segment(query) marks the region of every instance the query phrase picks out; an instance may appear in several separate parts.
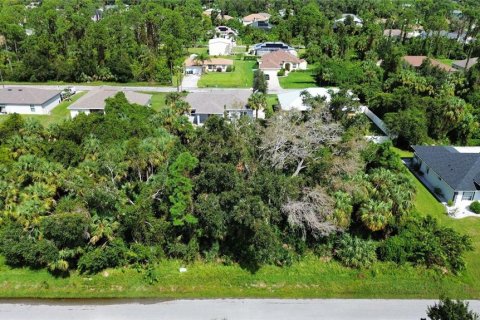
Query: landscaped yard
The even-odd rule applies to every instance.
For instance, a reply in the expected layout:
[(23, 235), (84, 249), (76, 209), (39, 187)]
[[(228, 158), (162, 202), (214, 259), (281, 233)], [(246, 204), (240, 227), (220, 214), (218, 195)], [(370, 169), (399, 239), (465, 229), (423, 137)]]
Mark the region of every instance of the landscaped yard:
[(307, 69), (309, 70), (291, 72), (285, 77), (279, 77), (280, 84), (282, 88), (287, 89), (300, 89), (312, 87), (317, 87), (314, 77), (314, 69)]
[[(27, 120), (29, 118), (38, 120), (42, 125), (46, 127), (53, 123), (57, 123), (69, 118), (70, 116), (70, 112), (67, 108), (75, 101), (85, 94), (87, 92), (79, 92), (72, 97), (70, 102), (66, 100), (62, 102), (56, 107), (51, 111), (50, 115), (20, 115)], [(0, 115), (0, 123), (4, 121), (4, 119), (9, 115)]]
[(166, 92), (143, 92), (143, 93), (152, 95), (151, 104), (152, 109), (158, 112), (161, 109), (166, 106), (165, 102), (165, 98), (168, 93)]
[(230, 88), (251, 88), (253, 84), (253, 69), (256, 63), (255, 61), (234, 60), (234, 64), (235, 70), (232, 72), (210, 72), (203, 75), (200, 79), (198, 83), (198, 87), (207, 87)]
[[(145, 272), (131, 268), (111, 270), (94, 276), (74, 274), (66, 278), (54, 278), (46, 270), (12, 269), (6, 266), (0, 257), (0, 297), (80, 297), (85, 298), (108, 297), (204, 298), (234, 297), (325, 298), (437, 298), (443, 294), (462, 299), (469, 298), (477, 300), (480, 296), (480, 219), (471, 218), (455, 220), (445, 215), (443, 208), (419, 182), (415, 180), (417, 190), (416, 207), (421, 215), (429, 214), (439, 219), (443, 225), (449, 226), (463, 233), (469, 234), (473, 238), (475, 251), (466, 254), (467, 271), (457, 276), (443, 276), (437, 271), (407, 266), (399, 266), (389, 263), (377, 263), (369, 270), (360, 270), (345, 268), (335, 261), (325, 262), (314, 256), (310, 255), (288, 267), (265, 266), (254, 274), (242, 269), (237, 265), (222, 265), (214, 263), (197, 262), (185, 265), (181, 261), (165, 260), (159, 263), (155, 269), (158, 281), (150, 285), (145, 277)], [(186, 266), (188, 271), (182, 274), (177, 270), (182, 266)], [(402, 153), (405, 157), (409, 153)]]

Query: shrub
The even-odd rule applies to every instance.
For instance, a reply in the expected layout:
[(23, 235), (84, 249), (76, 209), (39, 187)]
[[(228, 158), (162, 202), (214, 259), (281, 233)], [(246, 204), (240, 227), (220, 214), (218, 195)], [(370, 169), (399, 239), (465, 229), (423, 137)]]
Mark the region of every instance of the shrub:
[(81, 273), (90, 274), (94, 274), (99, 272), (107, 268), (112, 268), (120, 266), (126, 263), (126, 247), (122, 241), (116, 241), (105, 247), (96, 248), (86, 253), (79, 259), (78, 264), (78, 269)]
[(443, 193), (441, 189), (442, 188), (436, 187), (434, 189), (434, 193), (440, 196), (444, 194)]
[(393, 261), (399, 263), (410, 262), (416, 265), (424, 265), (428, 267), (441, 267), (456, 272), (463, 269), (465, 265), (462, 255), (466, 250), (472, 250), (471, 239), (467, 236), (461, 235), (452, 229), (439, 226), (436, 220), (431, 217), (427, 217), (416, 221), (411, 221), (401, 230), (399, 235), (392, 237), (385, 241), (379, 249), (379, 258), (384, 261)]
[(281, 68), (283, 69), (280, 69), (277, 73), (278, 76), (285, 76), (285, 69)]
[(67, 213), (63, 214), (56, 214), (43, 218), (41, 225), (42, 232), (46, 238), (52, 240), (59, 248), (80, 246), (85, 244), (86, 238), (85, 236), (88, 228), (88, 221), (85, 215), (80, 213)]
[(453, 199), (452, 201), (451, 199), (447, 201), (447, 205), (450, 207), (454, 206), (453, 205)]
[(469, 208), (470, 208), (471, 211), (477, 214), (480, 214), (480, 203), (479, 201), (475, 201), (471, 203)]
[(45, 239), (37, 240), (29, 237), (22, 229), (21, 225), (13, 223), (10, 223), (3, 227), (0, 237), (0, 251), (5, 257), (6, 263), (11, 266), (26, 266), (34, 268), (39, 268), (47, 266), (49, 262), (57, 261), (59, 252), (53, 242)]
[(374, 242), (365, 240), (352, 236), (348, 234), (344, 234), (339, 240), (336, 245), (335, 253), (335, 257), (343, 264), (348, 267), (361, 268), (366, 268), (371, 266), (377, 259), (376, 254), (376, 246)]
[(469, 310), (469, 304), (460, 300), (454, 301), (448, 298), (444, 298), (437, 304), (436, 302), (434, 306), (429, 306), (427, 310), (427, 314), (430, 319), (435, 320), (475, 320), (479, 319), (479, 315), (473, 311)]
[(228, 65), (226, 69), (226, 72), (232, 72), (234, 70), (232, 65)]

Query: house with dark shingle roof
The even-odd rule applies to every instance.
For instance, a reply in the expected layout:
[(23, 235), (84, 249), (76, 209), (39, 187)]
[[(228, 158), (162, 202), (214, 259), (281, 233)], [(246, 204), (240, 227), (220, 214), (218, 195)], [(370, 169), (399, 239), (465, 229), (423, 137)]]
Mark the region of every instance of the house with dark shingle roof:
[(10, 88), (0, 89), (0, 113), (4, 114), (7, 113), (30, 114), (49, 114), (51, 110), (55, 108), (61, 101), (61, 90), (47, 90), (28, 87), (8, 87)]
[(480, 147), (474, 147), (434, 146), (412, 146), (414, 153), (413, 164), (417, 166), (423, 177), (428, 183), (428, 187), (434, 190), (430, 190), (447, 201), (452, 201), (456, 205), (464, 201), (480, 200)]

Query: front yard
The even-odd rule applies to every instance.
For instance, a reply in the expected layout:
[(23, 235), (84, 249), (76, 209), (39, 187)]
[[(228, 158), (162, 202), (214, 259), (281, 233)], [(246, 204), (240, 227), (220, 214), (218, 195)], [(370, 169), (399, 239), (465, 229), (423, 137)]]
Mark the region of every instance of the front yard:
[(256, 63), (255, 61), (234, 60), (234, 71), (230, 72), (210, 72), (202, 75), (198, 83), (198, 87), (204, 88), (208, 87), (212, 88), (251, 88), (253, 84), (253, 69)]

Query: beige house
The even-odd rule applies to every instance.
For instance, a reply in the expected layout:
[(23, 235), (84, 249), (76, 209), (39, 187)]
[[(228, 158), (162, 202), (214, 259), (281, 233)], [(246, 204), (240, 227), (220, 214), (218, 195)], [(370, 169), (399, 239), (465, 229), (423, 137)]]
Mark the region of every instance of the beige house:
[(259, 62), (259, 66), (260, 70), (267, 71), (279, 71), (284, 68), (286, 74), (291, 71), (300, 70), (307, 70), (307, 62), (303, 59), (301, 59), (286, 51), (279, 50), (272, 52), (268, 53), (262, 56)]
[(210, 58), (202, 62), (195, 59), (197, 55), (192, 55), (184, 61), (185, 68), (185, 73), (188, 74), (200, 75), (205, 72), (228, 72), (229, 67), (233, 68), (233, 60), (229, 59), (219, 58)]
[(271, 16), (270, 14), (266, 13), (254, 13), (243, 17), (242, 21), (244, 26), (247, 26), (252, 24), (255, 22), (268, 22)]

